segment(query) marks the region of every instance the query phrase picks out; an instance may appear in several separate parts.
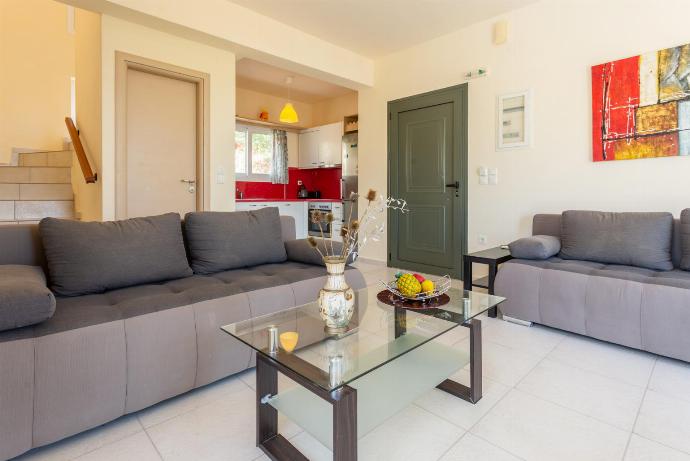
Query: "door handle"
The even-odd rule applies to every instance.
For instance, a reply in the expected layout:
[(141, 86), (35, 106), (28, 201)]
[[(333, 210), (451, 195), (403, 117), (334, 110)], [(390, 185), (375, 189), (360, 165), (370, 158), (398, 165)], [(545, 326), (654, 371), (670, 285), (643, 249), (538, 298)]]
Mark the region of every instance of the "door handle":
[(446, 184), (445, 187), (452, 187), (456, 189), (459, 189), (460, 186), (459, 181), (455, 181), (454, 183), (450, 184)]
[(196, 180), (182, 179), (181, 178), (180, 182), (190, 184), (195, 184), (196, 182)]

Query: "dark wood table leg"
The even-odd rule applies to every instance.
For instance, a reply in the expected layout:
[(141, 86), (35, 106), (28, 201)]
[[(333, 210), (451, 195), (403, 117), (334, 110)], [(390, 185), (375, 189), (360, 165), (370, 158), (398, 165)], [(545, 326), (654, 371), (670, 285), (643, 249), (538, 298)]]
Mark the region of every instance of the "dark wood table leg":
[(344, 386), (331, 394), (332, 398), (333, 412), (333, 461), (357, 461), (357, 393), (355, 389), (348, 386)]
[[(488, 292), (491, 296), (495, 293), (494, 290), (495, 280), (497, 273), (497, 264), (492, 262), (489, 266), (489, 275)], [(492, 318), (497, 318), (498, 309), (497, 307), (493, 307), (488, 310), (488, 316)]]
[(278, 412), (271, 405), (261, 402), (266, 396), (275, 396), (278, 391), (278, 382), (277, 369), (263, 355), (257, 354), (256, 359), (256, 436), (257, 446), (273, 461), (309, 461), (288, 440), (278, 433)]
[(469, 402), (475, 404), (482, 398), (482, 346), (481, 323), (478, 319), (472, 319), (464, 325), (470, 329), (470, 385), (469, 387), (452, 380), (448, 379), (439, 384), (437, 388)]
[(470, 291), (472, 288), (472, 262), (470, 257), (464, 254), (463, 259), (463, 286), (464, 290)]

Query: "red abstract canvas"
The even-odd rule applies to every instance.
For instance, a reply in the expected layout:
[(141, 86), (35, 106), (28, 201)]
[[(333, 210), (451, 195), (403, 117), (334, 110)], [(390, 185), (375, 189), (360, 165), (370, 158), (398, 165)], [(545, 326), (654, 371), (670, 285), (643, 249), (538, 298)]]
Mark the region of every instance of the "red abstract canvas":
[(594, 66), (592, 67), (593, 147), (593, 161), (606, 161), (690, 155), (690, 45), (684, 45)]

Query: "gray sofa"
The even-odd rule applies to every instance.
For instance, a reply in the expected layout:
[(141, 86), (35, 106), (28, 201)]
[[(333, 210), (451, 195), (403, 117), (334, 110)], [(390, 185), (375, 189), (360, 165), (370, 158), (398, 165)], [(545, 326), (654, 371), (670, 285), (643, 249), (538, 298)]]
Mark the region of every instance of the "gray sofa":
[[(630, 231), (644, 228), (644, 213), (638, 215), (643, 221), (607, 231), (605, 227), (593, 230), (572, 221), (566, 225), (562, 222), (567, 212), (562, 215), (539, 214), (533, 218), (533, 235), (557, 237), (564, 246), (559, 253), (546, 259), (514, 259), (502, 265), (497, 275), (495, 289), (497, 294), (508, 298), (500, 307), (505, 316), (537, 323), (681, 360), (690, 361), (690, 272), (686, 263), (682, 262), (690, 245), (690, 209), (683, 212), (683, 226), (668, 213), (668, 224), (646, 228), (640, 235), (647, 241), (641, 242), (626, 234)], [(573, 259), (572, 240), (579, 240), (578, 244), (588, 245), (587, 240), (594, 242), (586, 259)], [(653, 254), (652, 263), (624, 264), (611, 262), (611, 255), (635, 260), (642, 253)], [(666, 254), (667, 261), (658, 262), (659, 252)], [(622, 214), (609, 214), (600, 223)], [(669, 265), (663, 270), (648, 268), (659, 265)]]
[[(54, 442), (254, 366), (250, 349), (219, 330), (222, 325), (251, 318), (315, 300), (325, 281), (325, 267), (295, 261), (295, 226), (293, 218), (280, 216), (280, 234), (288, 250), (285, 262), (255, 265), (204, 275), (195, 274), (187, 277), (71, 297), (57, 297), (54, 315), (43, 323), (0, 332), (0, 459), (11, 458), (33, 448)], [(47, 266), (37, 225), (0, 226), (0, 265)], [(348, 283), (356, 290), (365, 286), (364, 278), (357, 269), (349, 268), (346, 273)]]

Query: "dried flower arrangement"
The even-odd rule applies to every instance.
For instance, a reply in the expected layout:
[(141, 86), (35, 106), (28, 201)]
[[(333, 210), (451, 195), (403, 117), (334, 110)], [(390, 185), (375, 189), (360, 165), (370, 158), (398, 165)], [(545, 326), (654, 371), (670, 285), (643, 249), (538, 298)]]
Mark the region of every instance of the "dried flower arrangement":
[[(318, 225), (321, 232), (321, 246), (316, 237), (310, 236), (307, 240), (309, 245), (317, 251), (325, 259), (341, 259), (346, 260), (351, 257), (356, 259), (361, 249), (371, 241), (378, 242), (385, 231), (386, 209), (397, 210), (404, 214), (408, 212), (407, 201), (390, 197), (384, 198), (371, 188), (364, 198), (368, 201), (360, 219), (352, 219), (352, 207), (350, 207), (350, 214), (341, 229), (342, 246), (337, 252), (333, 242), (333, 237), (326, 239), (323, 229), (323, 221), (332, 224), (334, 218), (332, 213), (324, 213), (317, 210), (313, 211), (310, 217), (311, 222)], [(354, 202), (359, 199), (359, 195), (353, 192), (347, 200)]]

